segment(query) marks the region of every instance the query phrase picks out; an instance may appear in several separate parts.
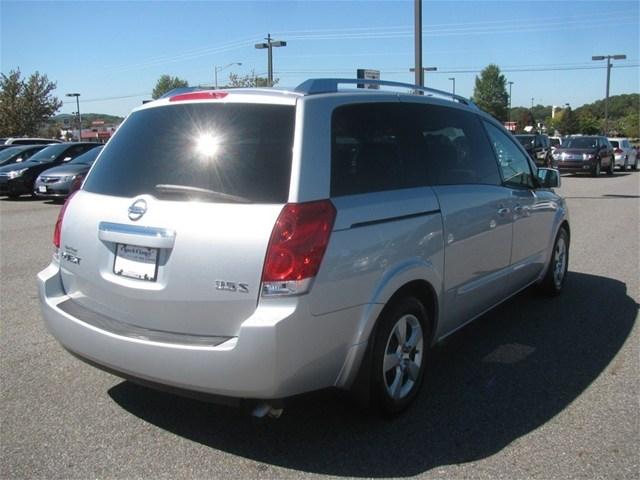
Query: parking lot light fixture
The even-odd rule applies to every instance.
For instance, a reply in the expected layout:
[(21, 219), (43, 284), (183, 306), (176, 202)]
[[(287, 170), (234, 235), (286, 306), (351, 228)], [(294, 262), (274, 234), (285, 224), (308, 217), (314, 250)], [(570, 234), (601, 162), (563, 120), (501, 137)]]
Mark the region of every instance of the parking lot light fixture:
[(75, 97), (76, 99), (77, 107), (76, 114), (77, 112), (78, 132), (78, 141), (81, 141), (81, 116), (79, 106), (79, 101), (80, 93), (68, 93), (64, 96), (71, 97)]
[(627, 58), (625, 54), (617, 54), (615, 55), (604, 55), (592, 56), (592, 61), (598, 61), (607, 60), (606, 92), (605, 101), (605, 110), (604, 135), (608, 135), (608, 105), (610, 86), (610, 74), (612, 66), (611, 60), (623, 60)]
[(218, 87), (218, 72), (219, 72), (228, 68), (232, 66), (242, 66), (242, 62), (233, 62), (226, 65), (219, 67), (215, 65), (214, 66), (214, 80), (215, 88), (217, 91)]
[(273, 47), (283, 47), (287, 46), (287, 41), (273, 40), (269, 33), (268, 36), (264, 39), (268, 42), (255, 44), (256, 49), (268, 49), (268, 86), (271, 87), (273, 86), (273, 62), (272, 51)]

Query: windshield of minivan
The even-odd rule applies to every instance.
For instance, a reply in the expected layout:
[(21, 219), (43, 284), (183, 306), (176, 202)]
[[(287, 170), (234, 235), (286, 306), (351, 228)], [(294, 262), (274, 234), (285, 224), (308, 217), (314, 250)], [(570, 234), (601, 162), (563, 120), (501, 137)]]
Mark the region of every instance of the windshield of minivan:
[(597, 144), (597, 138), (593, 137), (573, 137), (575, 138), (570, 138), (566, 140), (563, 144), (563, 148), (580, 148), (589, 149), (596, 148)]
[(29, 158), (29, 161), (41, 163), (47, 163), (52, 162), (63, 152), (67, 149), (69, 145), (65, 144), (59, 144), (46, 147), (35, 154)]
[(177, 200), (194, 198), (211, 201), (243, 201), (265, 203), (282, 203), (287, 201), (291, 169), (295, 107), (287, 105), (224, 103), (192, 103), (143, 109), (131, 114), (105, 148), (86, 181), (83, 189), (96, 193), (125, 197), (147, 194)]

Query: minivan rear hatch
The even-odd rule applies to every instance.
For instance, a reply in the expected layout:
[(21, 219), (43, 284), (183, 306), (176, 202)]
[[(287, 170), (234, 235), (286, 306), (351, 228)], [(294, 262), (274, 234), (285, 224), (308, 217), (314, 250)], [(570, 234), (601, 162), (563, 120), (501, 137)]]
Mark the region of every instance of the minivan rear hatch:
[(60, 253), (62, 280), (66, 292), (78, 306), (123, 325), (161, 332), (190, 335), (235, 336), (242, 322), (257, 308), (264, 258), (271, 233), (279, 212), (289, 196), (295, 116), (295, 104), (245, 103), (221, 101), (164, 102), (159, 106), (141, 109), (131, 114), (105, 148), (91, 170), (82, 189), (69, 204), (63, 220)]

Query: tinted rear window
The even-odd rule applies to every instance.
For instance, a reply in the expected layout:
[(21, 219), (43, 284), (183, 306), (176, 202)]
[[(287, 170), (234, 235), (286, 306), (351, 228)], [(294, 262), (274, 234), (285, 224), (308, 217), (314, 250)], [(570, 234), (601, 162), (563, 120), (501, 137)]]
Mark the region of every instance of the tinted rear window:
[(105, 148), (87, 180), (84, 189), (95, 193), (126, 197), (149, 194), (159, 197), (170, 195), (172, 199), (188, 198), (178, 192), (168, 193), (156, 185), (168, 185), (209, 190), (259, 203), (283, 203), (288, 198), (291, 167), (295, 111), (294, 106), (255, 104), (208, 104), (201, 103), (165, 106), (134, 112), (124, 123)]
[(497, 162), (479, 121), (475, 115), (456, 108), (424, 104), (402, 103), (368, 103), (337, 107), (332, 116), (332, 151), (331, 196), (339, 196), (434, 185), (471, 184), (490, 184), (497, 185), (501, 183)]
[(612, 140), (610, 140), (610, 144), (615, 148), (619, 148), (619, 144), (618, 141)]

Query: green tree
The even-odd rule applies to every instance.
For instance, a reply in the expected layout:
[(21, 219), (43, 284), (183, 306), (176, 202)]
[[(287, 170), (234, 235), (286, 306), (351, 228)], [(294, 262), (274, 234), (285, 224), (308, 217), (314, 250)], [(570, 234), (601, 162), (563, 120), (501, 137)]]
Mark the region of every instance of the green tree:
[(640, 112), (632, 112), (620, 120), (620, 128), (624, 136), (631, 138), (640, 138)]
[(570, 108), (566, 108), (561, 114), (560, 118), (558, 122), (557, 128), (562, 135), (569, 135), (579, 133), (579, 125), (577, 117), (575, 113)]
[(590, 110), (586, 109), (578, 113), (578, 127), (581, 133), (589, 135), (597, 134), (600, 130), (600, 121), (594, 116)]
[(531, 110), (526, 109), (521, 111), (520, 115), (517, 122), (517, 131), (524, 131), (524, 127), (530, 126), (535, 128), (536, 124), (534, 117)]
[(477, 105), (503, 123), (507, 118), (508, 96), (506, 88), (506, 80), (505, 76), (501, 74), (498, 66), (494, 64), (490, 64), (475, 78), (475, 86), (473, 96), (473, 100)]
[(37, 71), (25, 79), (21, 79), (21, 73), (19, 69), (15, 71), (10, 71), (8, 75), (0, 74), (0, 135), (7, 136), (37, 135), (38, 131), (57, 110), (62, 106), (62, 102), (52, 94), (56, 87), (56, 83), (49, 81), (46, 75), (42, 75)]
[(152, 99), (158, 99), (167, 92), (176, 88), (188, 87), (189, 86), (187, 81), (179, 78), (164, 74), (158, 80), (153, 90), (152, 95)]
[[(229, 73), (229, 81), (226, 86), (227, 88), (256, 87), (268, 87), (268, 79), (265, 77), (261, 77), (256, 75), (253, 69), (249, 74), (242, 76), (235, 73)], [(275, 85), (279, 82), (279, 78), (274, 78), (273, 85)]]

